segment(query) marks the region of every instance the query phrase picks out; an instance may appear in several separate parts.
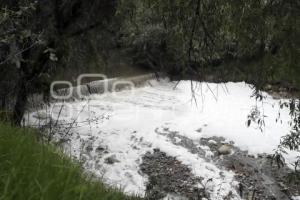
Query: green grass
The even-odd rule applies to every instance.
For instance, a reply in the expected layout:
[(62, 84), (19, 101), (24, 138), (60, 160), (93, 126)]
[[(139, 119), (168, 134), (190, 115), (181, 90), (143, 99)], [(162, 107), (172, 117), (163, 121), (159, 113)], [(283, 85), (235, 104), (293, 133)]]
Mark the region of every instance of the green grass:
[(34, 130), (16, 128), (0, 123), (0, 200), (75, 200), (79, 199), (86, 200), (111, 200), (138, 199), (131, 197), (127, 197), (120, 191), (109, 188), (99, 182), (93, 181), (88, 177), (83, 175), (83, 172), (79, 165), (72, 161), (61, 153), (54, 147), (50, 145), (44, 145), (37, 141), (37, 134)]

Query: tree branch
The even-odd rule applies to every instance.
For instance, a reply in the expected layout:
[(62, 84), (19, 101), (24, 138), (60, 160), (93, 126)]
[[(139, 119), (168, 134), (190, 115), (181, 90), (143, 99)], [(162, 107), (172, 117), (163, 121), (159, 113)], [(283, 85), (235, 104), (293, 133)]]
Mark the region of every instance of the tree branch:
[(80, 29), (72, 33), (66, 35), (68, 36), (65, 37), (70, 38), (75, 37), (82, 34), (87, 32), (96, 28), (102, 24), (102, 22), (98, 21), (100, 22), (97, 22), (93, 24), (86, 27)]

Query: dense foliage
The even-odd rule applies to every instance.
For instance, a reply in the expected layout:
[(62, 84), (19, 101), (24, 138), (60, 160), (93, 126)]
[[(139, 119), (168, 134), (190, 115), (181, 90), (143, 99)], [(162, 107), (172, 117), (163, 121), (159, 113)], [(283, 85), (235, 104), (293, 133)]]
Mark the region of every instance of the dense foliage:
[(219, 72), (221, 80), (225, 73), (231, 74), (230, 78), (233, 79), (235, 74), (241, 79), (245, 79), (258, 85), (262, 85), (269, 81), (286, 79), (294, 84), (299, 84), (299, 40), (300, 28), (299, 16), (300, 6), (298, 1), (272, 0), (261, 0), (257, 1), (247, 0), (230, 1), (216, 0), (203, 0), (185, 1), (181, 0), (171, 1), (130, 0), (120, 2), (120, 15), (128, 20), (123, 24), (125, 45), (136, 47), (137, 61), (149, 65), (157, 70), (163, 70), (172, 73), (176, 76), (196, 73), (198, 78), (204, 79), (208, 72), (214, 71), (215, 76)]
[[(0, 19), (0, 28), (1, 32), (0, 39), (1, 58), (0, 62), (1, 70), (1, 74), (10, 76), (1, 80), (1, 84), (5, 87), (1, 92), (1, 99), (2, 109), (13, 100), (15, 104), (13, 107), (14, 115), (13, 120), (15, 124), (20, 124), (25, 110), (27, 99), (29, 94), (45, 91), (49, 91), (48, 87), (50, 78), (58, 68), (62, 68), (66, 66), (74, 50), (71, 49), (73, 43), (73, 39), (81, 36), (96, 28), (106, 28), (115, 11), (115, 1), (108, 0), (98, 1), (82, 1), (78, 0), (74, 1), (63, 0), (49, 1), (4, 1), (1, 2)], [(99, 29), (99, 34), (103, 33)], [(80, 46), (80, 42), (76, 47)]]

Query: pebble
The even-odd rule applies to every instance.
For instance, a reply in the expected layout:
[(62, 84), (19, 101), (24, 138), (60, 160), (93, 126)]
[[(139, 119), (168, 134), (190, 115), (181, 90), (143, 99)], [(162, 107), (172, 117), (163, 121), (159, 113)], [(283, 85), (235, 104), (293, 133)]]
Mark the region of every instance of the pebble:
[(111, 165), (115, 163), (120, 162), (116, 157), (116, 155), (111, 155), (113, 156), (110, 156), (104, 159), (106, 160), (104, 161), (106, 164), (110, 164)]
[(231, 154), (232, 150), (232, 147), (230, 145), (226, 144), (225, 144), (221, 146), (218, 150), (219, 155), (226, 155)]

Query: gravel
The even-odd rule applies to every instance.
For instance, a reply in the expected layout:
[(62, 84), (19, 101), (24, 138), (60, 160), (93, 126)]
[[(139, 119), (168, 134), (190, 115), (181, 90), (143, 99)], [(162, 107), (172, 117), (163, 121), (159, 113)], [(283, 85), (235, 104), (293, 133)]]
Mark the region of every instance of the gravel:
[(148, 199), (154, 200), (161, 199), (165, 197), (169, 194), (174, 194), (186, 197), (188, 199), (193, 199), (198, 200), (208, 196), (205, 191), (204, 187), (198, 187), (201, 185), (202, 177), (196, 177), (192, 174), (191, 169), (184, 165), (174, 157), (168, 156), (163, 152), (158, 149), (154, 149), (153, 153), (149, 152), (145, 154), (143, 158), (143, 162), (140, 167), (141, 171), (148, 176), (149, 180), (147, 187), (146, 195)]

